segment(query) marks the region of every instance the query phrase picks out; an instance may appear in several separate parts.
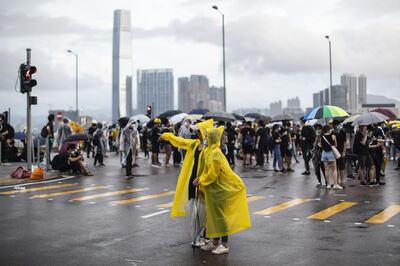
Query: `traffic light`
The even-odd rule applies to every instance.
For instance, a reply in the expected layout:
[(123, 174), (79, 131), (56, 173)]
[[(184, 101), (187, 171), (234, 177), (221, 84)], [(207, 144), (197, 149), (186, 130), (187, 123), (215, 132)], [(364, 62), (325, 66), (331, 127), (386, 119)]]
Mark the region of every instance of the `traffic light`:
[(20, 88), (20, 92), (23, 93), (31, 92), (33, 87), (37, 85), (37, 81), (34, 79), (32, 79), (32, 75), (37, 72), (37, 68), (35, 66), (31, 66), (27, 64), (24, 63), (20, 65), (19, 72)]
[(151, 104), (150, 106), (149, 104), (146, 109), (146, 113), (149, 118), (151, 118), (152, 108)]

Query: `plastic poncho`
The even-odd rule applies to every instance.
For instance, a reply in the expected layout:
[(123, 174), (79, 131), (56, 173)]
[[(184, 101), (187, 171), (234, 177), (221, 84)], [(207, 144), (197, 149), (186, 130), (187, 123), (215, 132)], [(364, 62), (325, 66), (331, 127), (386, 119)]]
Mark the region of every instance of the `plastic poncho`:
[(246, 195), (246, 188), (240, 177), (234, 173), (220, 148), (220, 140), (223, 128), (212, 128), (207, 131), (207, 136), (208, 146), (204, 153), (205, 157), (204, 169), (199, 179), (200, 183), (200, 189), (204, 194), (207, 218), (206, 223), (206, 236), (210, 238), (216, 238), (233, 234), (251, 227), (250, 217), (248, 207)]
[[(122, 162), (124, 165), (129, 154), (129, 151), (132, 150), (132, 158), (135, 158), (135, 154), (136, 152), (140, 147), (140, 137), (136, 127), (136, 122), (134, 121), (129, 121), (125, 128), (121, 131), (121, 133), (119, 141), (119, 148), (122, 154)], [(132, 126), (132, 129), (129, 128)]]
[[(174, 199), (172, 208), (171, 213), (171, 217), (174, 218), (177, 216), (186, 216), (186, 205), (188, 201), (188, 194), (190, 178), (194, 162), (194, 155), (195, 151), (200, 144), (200, 139), (187, 139), (180, 137), (175, 136), (173, 133), (164, 133), (161, 137), (162, 139), (170, 142), (174, 146), (181, 149), (185, 149), (186, 151), (185, 159), (184, 159), (181, 171), (179, 175), (175, 191)], [(203, 138), (205, 138), (205, 133), (208, 128), (212, 128), (213, 124), (213, 120), (211, 119), (197, 124)], [(198, 169), (198, 173), (202, 173), (204, 157), (203, 155), (204, 148), (199, 155)]]

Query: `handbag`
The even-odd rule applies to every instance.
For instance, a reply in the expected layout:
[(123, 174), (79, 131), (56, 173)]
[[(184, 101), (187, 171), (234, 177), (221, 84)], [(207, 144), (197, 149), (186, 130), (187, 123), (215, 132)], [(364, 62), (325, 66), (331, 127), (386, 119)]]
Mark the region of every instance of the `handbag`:
[(334, 154), (335, 159), (339, 159), (341, 156), (340, 152), (339, 152), (335, 146), (330, 144), (330, 142), (324, 137), (326, 136), (323, 136), (324, 140), (329, 144), (331, 145), (331, 148)]

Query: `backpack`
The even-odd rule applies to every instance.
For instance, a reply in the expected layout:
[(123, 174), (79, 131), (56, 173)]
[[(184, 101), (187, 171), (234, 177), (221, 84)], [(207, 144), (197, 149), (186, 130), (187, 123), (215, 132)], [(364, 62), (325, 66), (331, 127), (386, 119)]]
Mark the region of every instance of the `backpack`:
[(13, 178), (19, 179), (30, 178), (31, 176), (31, 172), (25, 169), (21, 166), (20, 166), (15, 169), (15, 170), (11, 172), (10, 176)]
[(250, 133), (247, 133), (244, 138), (243, 144), (247, 146), (253, 145), (254, 138), (253, 137)]
[(58, 169), (59, 167), (59, 162), (58, 164), (59, 159), (59, 155), (55, 155), (52, 160), (51, 162), (51, 166), (53, 170), (60, 170)]
[(49, 134), (48, 135), (47, 125), (46, 125), (41, 129), (41, 133), (40, 134), (42, 138), (47, 138)]

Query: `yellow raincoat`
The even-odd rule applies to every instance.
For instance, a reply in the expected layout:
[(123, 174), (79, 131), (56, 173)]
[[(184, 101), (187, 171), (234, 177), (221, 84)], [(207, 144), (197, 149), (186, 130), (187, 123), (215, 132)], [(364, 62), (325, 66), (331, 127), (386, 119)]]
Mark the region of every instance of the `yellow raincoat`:
[[(171, 212), (171, 217), (174, 218), (177, 216), (185, 216), (186, 214), (185, 208), (188, 201), (188, 194), (190, 178), (192, 170), (194, 163), (194, 155), (196, 150), (200, 144), (200, 139), (187, 139), (180, 137), (175, 136), (173, 133), (164, 133), (161, 137), (162, 139), (170, 142), (174, 146), (181, 149), (185, 149), (186, 153), (182, 168), (178, 178), (177, 184), (176, 186), (173, 204)], [(203, 139), (205, 138), (205, 133), (208, 128), (212, 128), (214, 120), (210, 119), (203, 122), (197, 124), (198, 127), (202, 135)], [(204, 157), (203, 154), (204, 148), (199, 155), (198, 169), (198, 173), (202, 173)]]
[(250, 217), (248, 207), (246, 195), (246, 188), (240, 177), (234, 173), (220, 148), (220, 140), (223, 127), (218, 129), (214, 128), (207, 130), (207, 135), (208, 147), (204, 150), (205, 160), (203, 171), (199, 179), (200, 185), (200, 190), (204, 193), (207, 218), (206, 221), (206, 236), (210, 238), (216, 238), (233, 234), (251, 227)]

